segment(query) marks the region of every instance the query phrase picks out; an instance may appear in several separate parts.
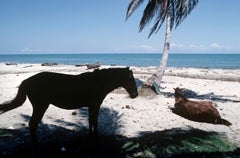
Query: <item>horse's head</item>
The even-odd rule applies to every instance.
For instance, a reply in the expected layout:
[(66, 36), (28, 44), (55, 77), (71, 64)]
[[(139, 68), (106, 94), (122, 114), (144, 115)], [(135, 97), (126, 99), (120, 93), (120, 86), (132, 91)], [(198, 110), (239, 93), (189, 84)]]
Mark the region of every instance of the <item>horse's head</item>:
[(131, 98), (136, 98), (138, 96), (138, 92), (134, 76), (133, 77), (133, 73), (130, 69), (129, 71), (129, 68), (125, 68), (127, 69), (127, 74), (125, 82), (123, 86), (129, 94)]
[(176, 87), (178, 88), (174, 88), (175, 92), (174, 95), (175, 99), (175, 103), (176, 102), (187, 100), (183, 93), (183, 88)]

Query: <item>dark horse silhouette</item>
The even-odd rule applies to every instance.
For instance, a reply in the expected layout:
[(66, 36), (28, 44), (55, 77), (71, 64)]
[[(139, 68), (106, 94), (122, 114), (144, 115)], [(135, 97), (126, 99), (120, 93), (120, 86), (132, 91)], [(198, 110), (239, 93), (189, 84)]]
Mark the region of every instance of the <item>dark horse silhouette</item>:
[(75, 109), (80, 108), (85, 106), (88, 107), (89, 113), (89, 134), (98, 134), (98, 115), (100, 107), (105, 97), (113, 90), (119, 87), (124, 87), (129, 94), (132, 99), (138, 96), (138, 93), (134, 77), (132, 71), (128, 68), (112, 68), (99, 70), (95, 70), (92, 72), (88, 72), (77, 75), (71, 75), (49, 72), (42, 72), (30, 77), (22, 82), (19, 88), (17, 95), (12, 101), (6, 103), (0, 104), (0, 114), (16, 108), (22, 105), (25, 101), (27, 96), (31, 103), (33, 108), (32, 116), (29, 123), (30, 132), (33, 143), (37, 143), (37, 139), (36, 132), (38, 126), (50, 103), (60, 108), (67, 109)]

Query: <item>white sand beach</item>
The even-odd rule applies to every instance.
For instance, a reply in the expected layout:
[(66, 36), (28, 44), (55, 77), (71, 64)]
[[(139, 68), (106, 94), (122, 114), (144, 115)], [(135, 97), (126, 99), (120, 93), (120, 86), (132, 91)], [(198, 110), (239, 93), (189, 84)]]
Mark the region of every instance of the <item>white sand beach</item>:
[[(232, 142), (240, 145), (240, 117), (239, 113), (240, 103), (240, 70), (220, 69), (204, 69), (182, 68), (168, 68), (164, 76), (160, 96), (149, 90), (139, 89), (139, 96), (134, 99), (130, 98), (126, 91), (120, 90), (115, 90), (106, 97), (101, 107), (99, 119), (99, 132), (103, 135), (108, 135), (112, 134), (121, 135), (128, 137), (134, 137), (143, 132), (152, 131), (160, 131), (173, 128), (190, 129), (192, 128), (197, 129), (216, 132), (226, 136)], [(173, 88), (178, 87), (185, 88), (191, 90), (195, 97), (189, 99), (198, 100), (211, 100), (217, 104), (217, 108), (221, 114), (222, 118), (226, 119), (232, 123), (231, 129), (222, 125), (216, 125), (204, 123), (200, 123), (187, 120), (173, 113), (170, 108), (174, 106)], [(0, 103), (13, 99), (17, 92), (19, 84), (25, 79), (33, 75), (42, 71), (50, 71), (69, 74), (77, 74), (92, 70), (87, 70), (86, 66), (77, 67), (73, 65), (65, 65), (43, 66), (40, 64), (27, 64), (7, 65), (4, 63), (0, 63)], [(87, 109), (77, 110), (64, 110), (51, 105), (45, 114), (42, 123), (45, 124), (61, 126), (68, 129), (84, 128), (88, 128)], [(0, 128), (13, 129), (17, 129), (28, 125), (28, 121), (25, 116), (31, 116), (32, 110), (31, 103), (27, 100), (21, 107), (0, 115), (1, 124)], [(129, 67), (133, 71), (136, 79), (144, 81), (156, 70), (156, 67)], [(112, 66), (101, 66), (100, 68), (107, 68)]]

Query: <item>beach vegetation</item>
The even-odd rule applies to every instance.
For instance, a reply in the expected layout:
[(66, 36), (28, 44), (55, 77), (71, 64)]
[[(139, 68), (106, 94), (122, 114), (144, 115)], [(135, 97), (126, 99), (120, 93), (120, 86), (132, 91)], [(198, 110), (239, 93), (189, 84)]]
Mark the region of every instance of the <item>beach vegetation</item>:
[[(153, 34), (158, 32), (164, 22), (166, 23), (166, 27), (165, 40), (161, 59), (160, 64), (157, 70), (148, 80), (146, 84), (151, 86), (154, 87), (155, 91), (160, 94), (160, 86), (164, 73), (167, 63), (170, 46), (170, 41), (171, 31), (173, 27), (177, 28), (179, 26), (198, 4), (198, 0), (149, 0), (144, 10), (139, 26), (139, 31), (141, 32), (152, 20), (155, 16), (155, 21), (153, 27), (152, 27), (148, 36), (149, 37)], [(126, 20), (130, 17), (135, 10), (142, 4), (144, 0), (131, 0), (131, 1), (128, 6), (126, 17)]]

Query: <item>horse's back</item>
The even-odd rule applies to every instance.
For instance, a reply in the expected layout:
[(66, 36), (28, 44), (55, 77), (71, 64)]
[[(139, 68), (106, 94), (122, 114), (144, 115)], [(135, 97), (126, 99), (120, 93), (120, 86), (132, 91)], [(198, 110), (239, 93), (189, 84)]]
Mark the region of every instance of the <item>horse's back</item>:
[(92, 96), (91, 94), (93, 90), (94, 86), (94, 85), (91, 84), (92, 80), (93, 80), (90, 74), (78, 75), (72, 75), (64, 74), (49, 72), (41, 72), (25, 80), (24, 83), (26, 86), (28, 90), (28, 94), (27, 94), (30, 99), (37, 100), (50, 103), (63, 108), (67, 108), (66, 106), (74, 106), (69, 108), (75, 108), (75, 106), (77, 106), (85, 104), (90, 101)]
[(191, 120), (197, 121), (199, 122), (203, 122), (214, 123), (215, 119), (219, 117), (219, 113), (217, 109), (213, 106), (211, 102), (203, 101), (188, 101), (185, 106), (187, 113), (188, 116), (187, 117)]
[(34, 85), (36, 84), (40, 86), (47, 85), (45, 86), (50, 87), (54, 85), (63, 86), (65, 85), (70, 86), (77, 83), (84, 85), (86, 81), (87, 82), (91, 82), (92, 78), (90, 73), (85, 73), (78, 75), (74, 75), (58, 73), (50, 72), (42, 72), (40, 73), (39, 73), (26, 79), (26, 83), (27, 82)]

